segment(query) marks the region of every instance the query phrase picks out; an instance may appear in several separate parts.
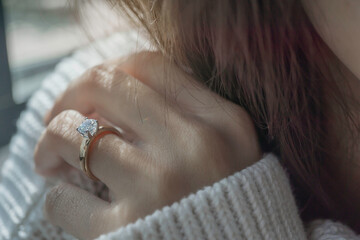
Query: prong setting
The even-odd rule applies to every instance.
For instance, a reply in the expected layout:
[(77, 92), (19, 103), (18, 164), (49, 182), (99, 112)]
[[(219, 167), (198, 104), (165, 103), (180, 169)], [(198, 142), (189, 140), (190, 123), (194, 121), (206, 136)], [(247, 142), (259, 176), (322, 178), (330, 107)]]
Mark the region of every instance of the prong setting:
[(99, 128), (98, 120), (85, 118), (83, 122), (81, 124), (76, 130), (85, 138), (90, 138), (94, 136), (97, 132)]

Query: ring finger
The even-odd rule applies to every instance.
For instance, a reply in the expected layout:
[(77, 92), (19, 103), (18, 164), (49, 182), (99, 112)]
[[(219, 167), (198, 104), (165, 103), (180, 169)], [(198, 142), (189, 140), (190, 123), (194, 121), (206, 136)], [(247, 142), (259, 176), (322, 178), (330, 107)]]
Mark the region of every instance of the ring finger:
[(57, 101), (49, 114), (49, 121), (62, 111), (68, 109), (73, 109), (78, 111), (83, 114), (95, 112), (102, 116), (117, 126), (120, 126), (126, 133), (130, 131), (143, 140), (147, 140), (151, 139), (151, 143), (158, 133), (162, 133), (165, 121), (170, 124), (172, 123), (171, 119), (178, 115), (175, 110), (161, 95), (139, 80), (129, 75), (118, 69), (113, 63), (108, 66), (98, 66), (90, 70), (79, 79), (72, 84)]
[[(62, 112), (52, 120), (39, 141), (35, 151), (34, 157), (36, 169), (40, 174), (47, 175), (60, 166), (64, 161), (77, 169), (81, 169), (79, 159), (79, 150), (83, 137), (75, 130), (82, 122), (84, 118), (81, 114), (73, 110), (68, 110)], [(134, 179), (126, 175), (133, 174), (139, 161), (143, 158), (140, 149), (122, 139), (114, 134), (108, 134), (94, 142), (88, 157), (89, 167), (93, 174), (103, 182), (110, 188), (121, 179), (122, 184), (129, 185), (134, 183), (127, 179)], [(119, 188), (117, 184), (116, 187)]]

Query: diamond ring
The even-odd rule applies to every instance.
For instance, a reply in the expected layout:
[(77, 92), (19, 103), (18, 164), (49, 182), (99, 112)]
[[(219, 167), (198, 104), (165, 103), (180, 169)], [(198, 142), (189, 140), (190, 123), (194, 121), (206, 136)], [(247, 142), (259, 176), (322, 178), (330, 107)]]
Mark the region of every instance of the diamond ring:
[(76, 130), (82, 135), (83, 139), (80, 148), (80, 152), (79, 156), (80, 164), (82, 170), (90, 179), (100, 181), (91, 171), (89, 167), (89, 162), (88, 160), (92, 144), (102, 137), (108, 134), (114, 134), (120, 137), (122, 136), (120, 132), (113, 127), (99, 126), (98, 120), (85, 118), (81, 124)]

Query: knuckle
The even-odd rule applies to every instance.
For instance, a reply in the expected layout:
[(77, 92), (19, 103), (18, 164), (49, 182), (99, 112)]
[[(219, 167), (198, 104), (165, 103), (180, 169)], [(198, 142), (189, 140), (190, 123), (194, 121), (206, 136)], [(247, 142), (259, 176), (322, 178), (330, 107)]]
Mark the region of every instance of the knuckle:
[(103, 64), (102, 64), (91, 68), (87, 70), (83, 76), (85, 76), (81, 79), (83, 80), (82, 82), (85, 86), (86, 89), (92, 91), (101, 88), (101, 89), (105, 87), (106, 85), (106, 80), (110, 79), (111, 77), (111, 72), (109, 67), (107, 67)]
[(56, 116), (49, 124), (46, 130), (46, 133), (58, 139), (59, 138), (67, 138), (66, 134), (72, 134), (77, 131), (73, 131), (74, 126), (73, 124), (75, 119), (79, 118), (79, 113), (73, 110), (65, 110)]
[(56, 210), (61, 203), (65, 190), (66, 192), (67, 184), (63, 183), (60, 184), (54, 187), (50, 190), (46, 196), (44, 208), (44, 212), (47, 219), (51, 221), (54, 221), (55, 218), (54, 217), (56, 213)]
[(118, 90), (121, 89), (127, 89), (123, 87), (125, 86), (129, 87), (135, 85), (136, 85), (137, 81), (136, 79), (127, 74), (121, 70), (117, 68), (114, 71), (114, 73), (113, 78), (109, 79), (108, 87)]
[(100, 89), (104, 91), (110, 92), (113, 90), (119, 88), (117, 87), (124, 84), (122, 83), (127, 83), (133, 79), (123, 72), (116, 64), (104, 64), (96, 66), (90, 69), (86, 72), (84, 80), (88, 90), (92, 91), (96, 91)]
[(102, 64), (95, 66), (87, 70), (86, 71), (83, 76), (85, 76), (81, 79), (87, 83), (91, 84), (95, 84), (98, 80), (100, 77), (100, 80), (103, 74), (102, 74), (105, 70), (105, 66)]
[(89, 90), (97, 89), (98, 88), (102, 88), (104, 83), (103, 84), (104, 80), (103, 74), (104, 75), (103, 71), (104, 71), (103, 67), (100, 65), (87, 70), (84, 80), (86, 85)]

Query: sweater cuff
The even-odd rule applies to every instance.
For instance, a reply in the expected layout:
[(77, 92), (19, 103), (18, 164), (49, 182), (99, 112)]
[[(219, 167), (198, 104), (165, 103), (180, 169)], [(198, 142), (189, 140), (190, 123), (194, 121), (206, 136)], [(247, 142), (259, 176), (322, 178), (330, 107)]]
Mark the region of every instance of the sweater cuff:
[(299, 217), (287, 175), (274, 154), (266, 153), (260, 161), (222, 180), (191, 195), (144, 218), (110, 233), (101, 236), (97, 239), (306, 239), (302, 222)]

